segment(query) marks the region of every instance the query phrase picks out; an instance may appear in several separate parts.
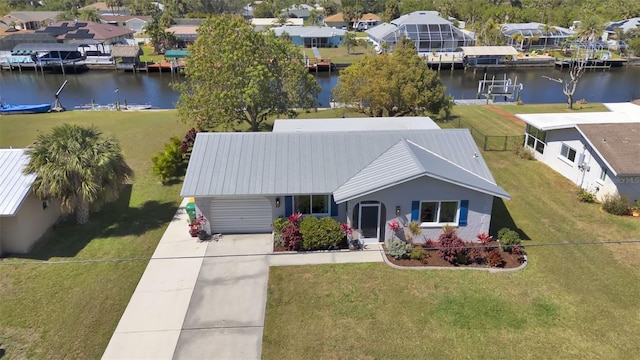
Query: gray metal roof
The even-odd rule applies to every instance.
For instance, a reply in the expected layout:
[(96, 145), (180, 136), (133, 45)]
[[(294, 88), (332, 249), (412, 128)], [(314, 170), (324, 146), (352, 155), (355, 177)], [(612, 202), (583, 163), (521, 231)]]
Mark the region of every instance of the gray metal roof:
[(274, 31), (277, 36), (281, 36), (284, 32), (288, 33), (290, 37), (298, 36), (303, 38), (322, 37), (345, 36), (346, 30), (339, 29), (327, 27), (315, 26), (288, 26), (287, 25), (283, 26), (277, 27), (270, 29)]
[[(319, 194), (333, 193), (377, 159), (381, 157), (402, 140), (407, 140), (431, 155), (423, 155), (417, 160), (425, 170), (424, 175), (435, 177), (494, 195), (508, 197), (507, 193), (497, 186), (468, 129), (438, 129), (428, 130), (322, 132), (228, 133), (201, 133), (197, 135), (181, 193), (183, 197), (197, 196)], [(386, 169), (385, 176), (376, 175), (392, 185), (397, 181), (388, 175), (397, 172)], [(474, 175), (470, 177), (459, 178), (461, 173)], [(452, 166), (441, 166), (444, 160)], [(424, 166), (428, 161), (434, 161), (432, 165)], [(397, 159), (392, 165), (400, 165)], [(349, 189), (350, 193), (361, 191)]]
[(358, 131), (391, 130), (430, 129), (439, 129), (440, 127), (429, 117), (366, 117), (362, 118), (337, 118), (315, 119), (279, 119), (274, 122), (273, 132), (296, 132), (319, 131)]
[[(507, 199), (510, 198), (504, 189), (496, 185), (494, 181), (490, 181), (475, 174), (451, 162), (408, 140), (403, 139), (381, 155), (342, 185), (333, 194), (336, 202), (340, 203), (409, 181), (419, 177), (427, 176), (467, 188)], [(474, 159), (480, 162), (479, 152)]]
[(22, 171), (30, 159), (26, 154), (25, 149), (0, 149), (0, 178), (0, 217), (10, 216), (14, 216), (17, 212), (30, 191), (30, 187), (36, 178), (36, 174), (24, 175)]
[(391, 23), (399, 26), (403, 24), (453, 24), (449, 21), (439, 16), (439, 12), (435, 11), (416, 11), (411, 13), (403, 15), (396, 19), (391, 21)]

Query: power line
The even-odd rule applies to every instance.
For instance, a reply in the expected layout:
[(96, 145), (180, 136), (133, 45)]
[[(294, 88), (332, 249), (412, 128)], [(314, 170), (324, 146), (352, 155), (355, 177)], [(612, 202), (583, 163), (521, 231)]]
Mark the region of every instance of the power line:
[[(150, 258), (143, 257), (121, 258), (95, 259), (62, 260), (22, 261), (18, 262), (4, 261), (0, 261), (0, 265), (10, 266), (11, 265), (49, 265), (70, 264), (93, 263), (107, 263), (124, 262), (145, 261), (168, 260), (200, 259), (263, 256), (273, 255), (276, 256), (293, 256), (303, 254), (307, 252), (292, 252), (262, 252), (246, 254), (222, 254), (189, 256), (174, 256)], [(626, 244), (633, 244), (640, 243), (640, 240), (620, 240), (618, 241), (609, 241), (553, 243), (517, 245), (524, 248), (539, 247), (554, 247), (577, 246), (603, 245)], [(479, 244), (475, 246), (451, 247), (423, 247), (424, 250), (434, 250), (455, 248), (470, 249), (495, 248), (501, 247), (501, 245), (496, 245), (483, 246)], [(308, 252), (312, 254), (338, 254), (344, 252), (337, 250), (327, 250), (323, 252)], [(382, 252), (378, 249), (364, 248), (366, 249), (353, 251), (354, 252)], [(515, 245), (502, 245), (504, 247), (512, 247)]]

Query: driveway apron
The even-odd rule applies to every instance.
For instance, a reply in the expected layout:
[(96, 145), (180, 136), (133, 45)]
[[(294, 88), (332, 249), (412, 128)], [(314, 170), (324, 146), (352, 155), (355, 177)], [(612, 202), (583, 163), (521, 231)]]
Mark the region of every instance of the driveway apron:
[(207, 248), (206, 255), (199, 273), (173, 357), (175, 359), (260, 359), (261, 352), (269, 269), (268, 253), (272, 252), (272, 238), (270, 234), (224, 236), (217, 242), (211, 242)]

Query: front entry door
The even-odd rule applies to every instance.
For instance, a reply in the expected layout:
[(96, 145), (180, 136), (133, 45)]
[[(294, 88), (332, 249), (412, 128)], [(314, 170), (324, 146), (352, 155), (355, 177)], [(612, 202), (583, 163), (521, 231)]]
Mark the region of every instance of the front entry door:
[(380, 205), (378, 202), (373, 204), (360, 204), (359, 219), (359, 230), (362, 241), (363, 240), (366, 242), (379, 242), (380, 236), (380, 230), (379, 226), (380, 220)]

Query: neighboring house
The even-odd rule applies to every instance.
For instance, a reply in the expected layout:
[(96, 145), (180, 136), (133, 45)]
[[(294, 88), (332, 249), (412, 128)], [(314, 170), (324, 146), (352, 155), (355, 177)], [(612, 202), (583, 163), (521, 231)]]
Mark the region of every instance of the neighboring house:
[(266, 29), (275, 27), (283, 25), (294, 26), (303, 26), (305, 21), (301, 18), (288, 18), (285, 24), (279, 24), (280, 19), (276, 18), (252, 18), (250, 21), (256, 31), (261, 31)]
[(152, 18), (149, 16), (141, 16), (119, 15), (102, 15), (101, 18), (102, 23), (125, 28), (133, 31), (137, 34), (144, 32), (145, 27)]
[(199, 27), (199, 25), (174, 25), (166, 29), (167, 32), (173, 33), (176, 37), (178, 41), (178, 47), (182, 48), (186, 48), (189, 44), (193, 44), (197, 38), (197, 30)]
[(346, 31), (344, 30), (320, 26), (283, 26), (272, 28), (278, 37), (285, 33), (287, 33), (295, 45), (307, 47), (337, 47), (343, 44)]
[(0, 149), (0, 198), (0, 254), (23, 254), (28, 252), (50, 227), (54, 224), (61, 214), (59, 202), (53, 200), (41, 201), (31, 193), (31, 186), (35, 179), (35, 175), (24, 175), (23, 170), (29, 160), (25, 149)]
[(365, 31), (370, 39), (377, 47), (392, 49), (395, 44), (404, 36), (413, 41), (419, 54), (424, 54), (434, 52), (452, 52), (459, 47), (475, 45), (475, 40), (472, 35), (455, 27), (452, 22), (439, 16), (439, 13), (435, 11), (417, 11), (402, 16), (388, 23), (383, 23)]
[(62, 12), (56, 11), (13, 11), (0, 19), (0, 21), (9, 26), (15, 22), (15, 28), (21, 30), (36, 30), (56, 22), (56, 17)]
[(282, 14), (286, 14), (290, 17), (300, 18), (304, 20), (308, 19), (310, 16), (310, 12), (315, 9), (314, 7), (309, 5), (304, 4), (301, 4), (297, 5), (293, 5), (287, 9), (281, 11)]
[(519, 49), (536, 49), (561, 46), (568, 38), (574, 36), (575, 31), (565, 28), (557, 26), (550, 26), (540, 23), (532, 22), (530, 23), (520, 23), (502, 24), (501, 29), (502, 33), (505, 37), (505, 41), (506, 45), (513, 46)]
[[(366, 30), (380, 24), (381, 20), (379, 16), (371, 13), (367, 13), (353, 23), (353, 28), (361, 31)], [(348, 26), (348, 22), (344, 18), (344, 16), (342, 12), (326, 17), (324, 21), (325, 26), (331, 27), (340, 28)]]
[(608, 36), (615, 35), (615, 29), (620, 28), (625, 34), (635, 29), (640, 28), (640, 17), (633, 17), (635, 18), (625, 19), (620, 21), (607, 23), (604, 31), (610, 35)]
[(537, 160), (541, 161), (582, 188), (593, 193), (601, 200), (607, 194), (618, 193), (628, 196), (631, 201), (640, 200), (640, 106), (629, 103), (605, 104), (612, 112), (582, 113), (522, 114), (515, 115), (526, 123), (526, 132), (525, 147), (531, 150)]
[(44, 33), (54, 35), (57, 39), (67, 43), (76, 43), (80, 42), (87, 45), (82, 51), (88, 55), (110, 54), (110, 45), (117, 44), (127, 44), (127, 39), (133, 39), (134, 31), (121, 27), (105, 24), (90, 22), (63, 21), (52, 24), (43, 29), (37, 30), (36, 33)]
[(32, 60), (30, 55), (22, 55), (12, 54), (15, 47), (21, 44), (30, 44), (37, 43), (41, 44), (45, 43), (49, 44), (62, 42), (51, 34), (27, 32), (23, 32), (21, 33), (14, 33), (0, 38), (0, 63), (6, 63), (10, 62), (15, 63), (30, 63)]
[[(355, 236), (369, 242), (378, 242), (390, 238), (388, 223), (396, 219), (405, 224), (409, 221), (418, 221), (422, 224), (424, 239), (438, 237), (444, 225), (456, 226), (462, 238), (472, 240), (478, 232), (488, 232), (494, 197), (509, 198), (508, 194), (496, 184), (469, 131), (464, 129), (358, 130), (359, 126), (344, 125), (343, 131), (324, 131), (323, 127), (312, 126), (303, 131), (288, 131), (265, 133), (198, 133), (181, 192), (182, 197), (195, 197), (197, 207), (210, 222), (212, 233), (268, 233), (275, 218), (299, 212), (305, 215), (330, 216), (341, 222), (347, 222), (357, 231)], [(339, 119), (347, 123), (352, 119)]]

